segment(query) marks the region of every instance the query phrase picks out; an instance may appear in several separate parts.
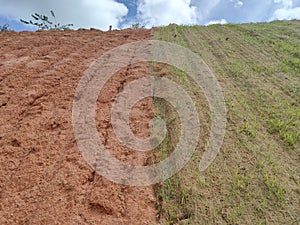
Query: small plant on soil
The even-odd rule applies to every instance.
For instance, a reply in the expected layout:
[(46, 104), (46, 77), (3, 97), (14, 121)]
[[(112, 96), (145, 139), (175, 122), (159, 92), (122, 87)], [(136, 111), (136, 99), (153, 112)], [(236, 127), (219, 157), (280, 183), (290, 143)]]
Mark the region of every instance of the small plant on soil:
[(7, 24), (2, 25), (4, 26), (0, 26), (0, 32), (2, 32), (9, 31), (8, 27), (10, 26)]
[(39, 30), (51, 30), (55, 29), (60, 30), (66, 30), (71, 29), (69, 28), (73, 26), (73, 24), (68, 24), (62, 25), (59, 23), (57, 23), (55, 14), (51, 9), (51, 15), (53, 18), (55, 22), (50, 21), (48, 16), (43, 15), (41, 14), (35, 13), (31, 15), (34, 20), (27, 21), (22, 19), (20, 19), (21, 22), (26, 24), (29, 25), (29, 24), (32, 25), (37, 26)]
[(132, 29), (137, 30), (143, 28), (145, 28), (145, 25), (138, 22), (139, 23), (132, 24)]

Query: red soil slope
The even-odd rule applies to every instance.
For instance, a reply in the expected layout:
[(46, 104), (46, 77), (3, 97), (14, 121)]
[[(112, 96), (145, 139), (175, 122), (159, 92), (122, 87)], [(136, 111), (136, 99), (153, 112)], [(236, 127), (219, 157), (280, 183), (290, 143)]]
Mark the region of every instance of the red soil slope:
[[(76, 144), (72, 129), (72, 103), (76, 88), (84, 72), (92, 62), (109, 50), (122, 44), (151, 38), (151, 31), (142, 29), (137, 31), (129, 30), (105, 32), (81, 30), (77, 31), (25, 32), (20, 33), (10, 32), (0, 32), (0, 212), (0, 224), (133, 224), (155, 224), (156, 213), (152, 187), (141, 188), (129, 187), (115, 184), (96, 174), (92, 170), (82, 157)], [(114, 152), (114, 146), (118, 146), (113, 137), (111, 127), (107, 119), (113, 98), (120, 88), (129, 81), (146, 75), (148, 70), (147, 65), (132, 65), (114, 75), (107, 87), (101, 92), (102, 100), (98, 100), (97, 120), (99, 135), (104, 139), (112, 136), (110, 141), (106, 140), (108, 149)], [(151, 117), (151, 102), (146, 100), (136, 105), (131, 114), (133, 131), (141, 136), (148, 136), (147, 122)], [(128, 155), (127, 161), (145, 165), (146, 159), (144, 155), (135, 155), (126, 149), (118, 147), (118, 151), (112, 153), (121, 160)]]

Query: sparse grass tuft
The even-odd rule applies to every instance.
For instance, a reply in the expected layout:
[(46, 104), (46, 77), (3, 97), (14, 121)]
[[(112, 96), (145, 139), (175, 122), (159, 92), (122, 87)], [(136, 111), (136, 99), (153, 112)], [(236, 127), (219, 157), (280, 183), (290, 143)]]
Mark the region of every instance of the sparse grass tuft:
[(269, 193), (269, 197), (271, 198), (275, 198), (278, 204), (280, 204), (284, 203), (285, 199), (286, 190), (285, 192), (285, 190), (280, 183), (276, 178), (276, 177), (271, 178), (269, 174), (265, 174), (264, 176), (265, 180), (265, 185), (267, 186)]

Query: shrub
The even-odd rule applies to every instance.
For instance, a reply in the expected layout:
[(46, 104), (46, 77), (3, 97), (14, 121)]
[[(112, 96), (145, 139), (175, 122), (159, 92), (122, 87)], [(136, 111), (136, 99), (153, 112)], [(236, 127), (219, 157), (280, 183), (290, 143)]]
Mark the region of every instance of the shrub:
[(2, 25), (4, 26), (0, 26), (0, 32), (2, 32), (9, 31), (8, 27), (10, 26), (7, 24)]
[(136, 30), (141, 28), (145, 28), (145, 25), (144, 25), (140, 23), (134, 23), (136, 24), (132, 24), (132, 29)]
[(35, 21), (29, 20), (31, 21), (25, 21), (27, 20), (20, 19), (21, 22), (26, 24), (30, 24), (38, 27), (39, 30), (50, 30), (54, 29), (63, 30), (67, 30), (74, 25), (72, 24), (61, 25), (61, 24), (56, 22), (56, 17), (53, 11), (51, 9), (51, 15), (55, 21), (55, 23), (49, 20), (48, 16), (46, 16), (41, 14), (35, 13), (31, 15), (34, 20)]

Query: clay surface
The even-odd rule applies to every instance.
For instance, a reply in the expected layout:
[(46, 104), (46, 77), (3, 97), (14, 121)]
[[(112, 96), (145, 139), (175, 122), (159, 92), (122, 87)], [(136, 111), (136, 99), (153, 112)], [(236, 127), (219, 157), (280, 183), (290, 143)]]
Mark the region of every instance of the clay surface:
[[(130, 30), (103, 32), (95, 30), (36, 32), (24, 32), (20, 33), (10, 32), (0, 33), (0, 211), (0, 224), (140, 224), (156, 224), (155, 198), (152, 187), (128, 187), (113, 183), (95, 173), (82, 157), (76, 143), (72, 128), (72, 104), (76, 88), (85, 71), (93, 61), (111, 49), (126, 43), (141, 40), (145, 40), (151, 38), (151, 30), (140, 29), (136, 31)], [(115, 96), (122, 87), (132, 80), (148, 75), (149, 71), (147, 63), (127, 66), (112, 77), (100, 94), (97, 104), (97, 116), (96, 120), (100, 138), (115, 157), (134, 165), (146, 165), (147, 155), (140, 153), (135, 153), (118, 143), (114, 135), (110, 122), (110, 108)], [(142, 137), (149, 135), (149, 121), (151, 117), (151, 99), (146, 99), (137, 103), (130, 116), (131, 120), (131, 128), (136, 135)]]

